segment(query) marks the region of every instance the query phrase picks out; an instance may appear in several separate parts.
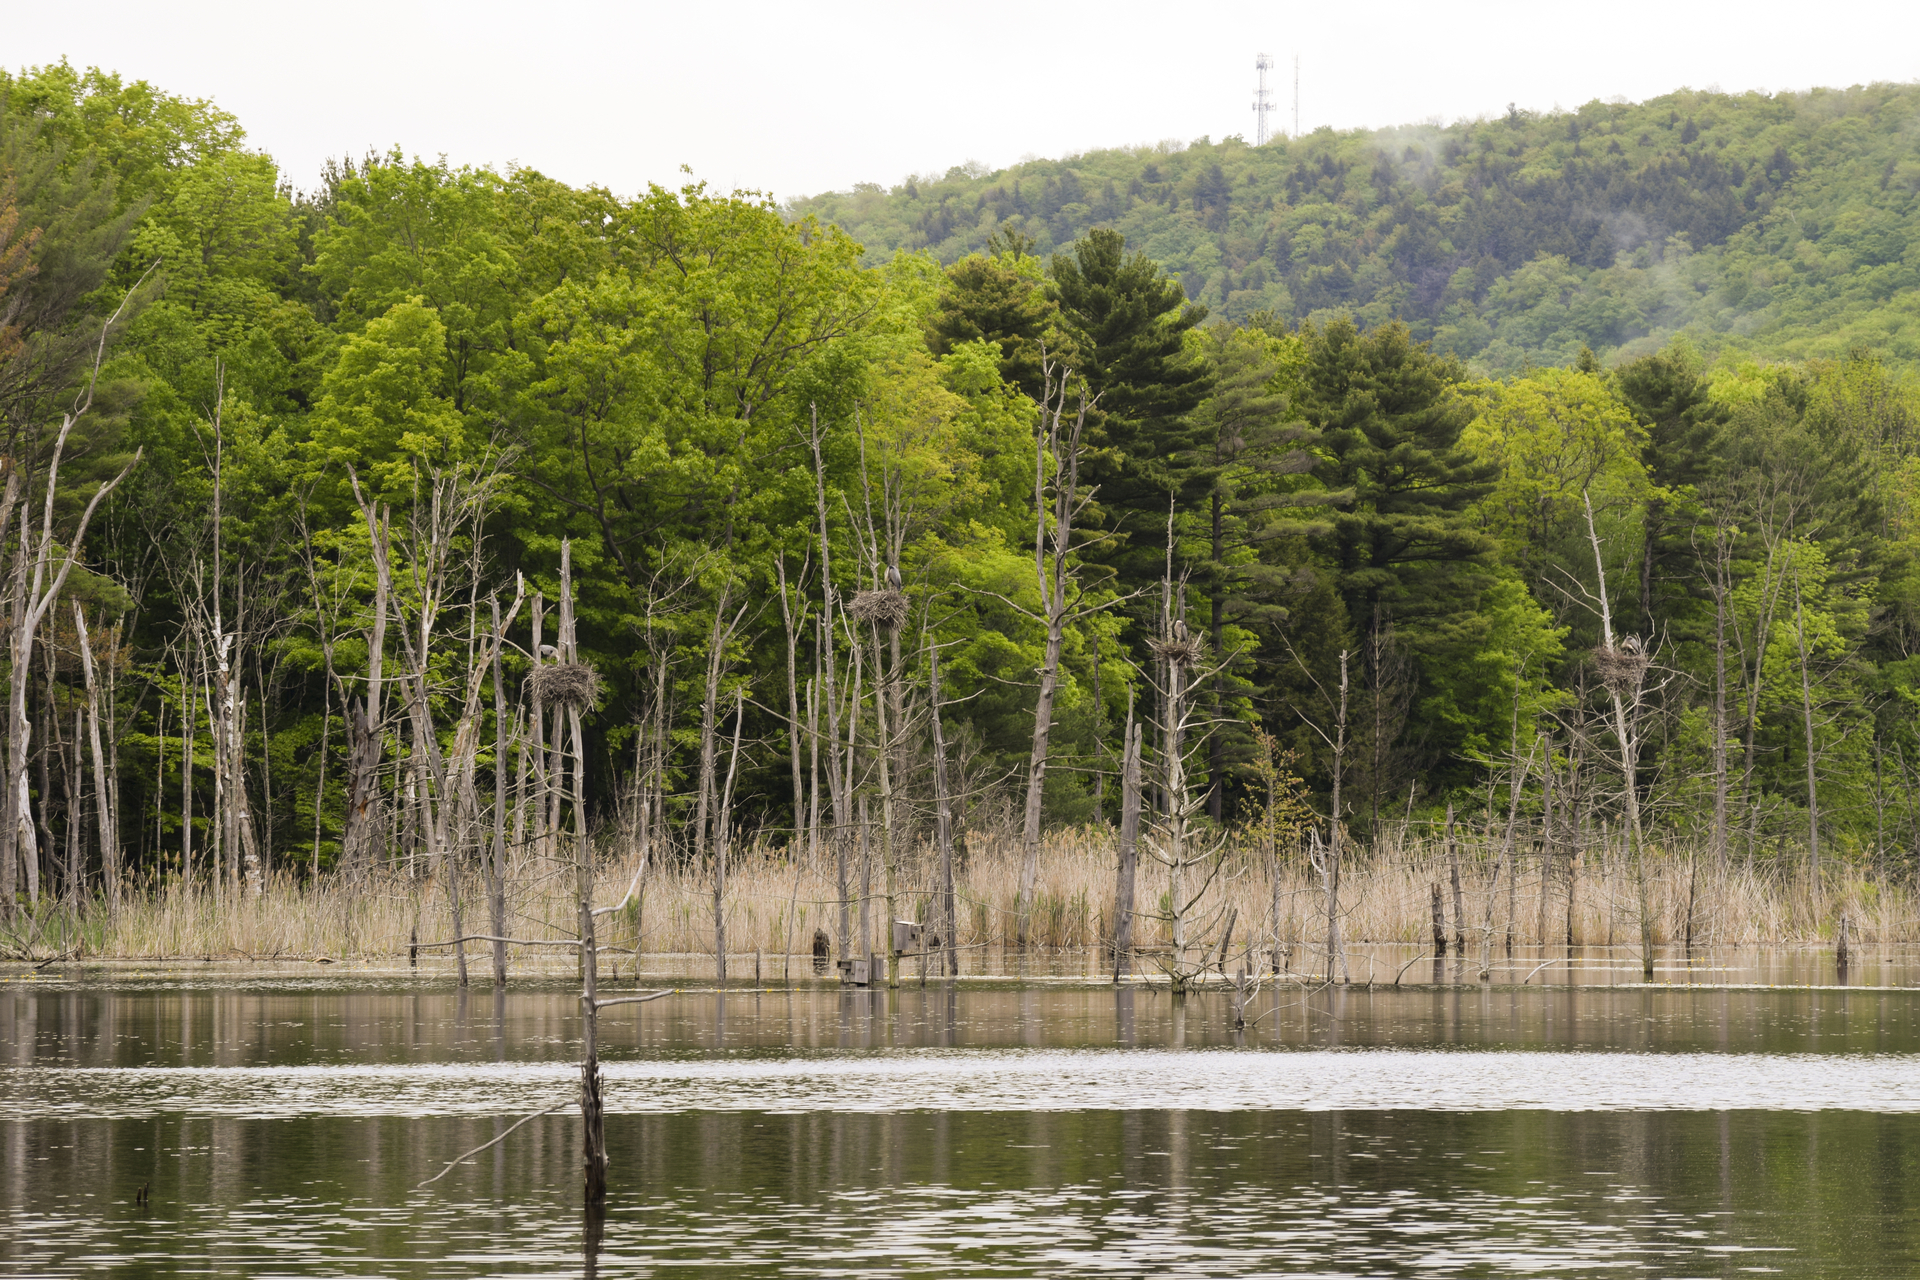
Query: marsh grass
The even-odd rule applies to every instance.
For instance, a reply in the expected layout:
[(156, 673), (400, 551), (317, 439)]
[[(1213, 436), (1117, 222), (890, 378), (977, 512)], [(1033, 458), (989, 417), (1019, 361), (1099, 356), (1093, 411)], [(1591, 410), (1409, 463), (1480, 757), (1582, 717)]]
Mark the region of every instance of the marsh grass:
[[(1686, 844), (1651, 845), (1642, 866), (1617, 848), (1591, 847), (1546, 869), (1537, 849), (1522, 849), (1512, 885), (1498, 839), (1466, 836), (1459, 849), (1469, 955), (1513, 945), (1637, 946), (1644, 910), (1656, 945), (1667, 948), (1803, 944), (1829, 940), (1843, 912), (1859, 944), (1920, 941), (1920, 920), (1912, 890), (1834, 865), (1819, 889), (1787, 865), (1734, 859), (1723, 869)], [(429, 958), (451, 954), (431, 945), (452, 938), (447, 872), (434, 875), (391, 873), (308, 882), (276, 876), (258, 896), (231, 896), (173, 882), (136, 887), (111, 917), (98, 901), (76, 911), (49, 901), (14, 931), (17, 953), (136, 959), (371, 959), (404, 957), (417, 942)], [(1230, 836), (1218, 875), (1196, 909), (1197, 935), (1213, 947), (1230, 908), (1237, 917), (1231, 950), (1313, 955), (1326, 927), (1324, 889), (1307, 858), (1289, 849), (1274, 863), (1253, 831)], [(731, 954), (806, 954), (821, 929), (839, 954), (840, 914), (830, 856), (789, 858), (784, 846), (764, 841), (743, 847), (728, 870), (727, 920)], [(1450, 941), (1456, 933), (1446, 847), (1440, 839), (1401, 835), (1353, 854), (1342, 873), (1341, 932), (1353, 943), (1430, 943), (1432, 886), (1442, 885)], [(1097, 947), (1109, 936), (1115, 860), (1113, 835), (1102, 827), (1057, 832), (1046, 842), (1033, 908), (1033, 937), (1042, 948)], [(649, 871), (637, 900), (611, 918), (603, 937), (610, 946), (652, 954), (712, 955), (711, 868), (676, 862)], [(958, 944), (969, 949), (1011, 945), (1020, 861), (1014, 839), (975, 836), (956, 860)], [(571, 928), (570, 867), (527, 859), (510, 876), (509, 933), (518, 939), (565, 939)], [(897, 858), (895, 916), (933, 923), (932, 847), (919, 843)], [(609, 844), (602, 849), (602, 902), (616, 902), (633, 878), (638, 853)], [(867, 949), (885, 947), (887, 913), (879, 842), (875, 840)], [(459, 878), (469, 930), (484, 933), (483, 886), (474, 872)], [(1165, 901), (1165, 872), (1144, 864), (1134, 900), (1148, 910)], [(1140, 917), (1134, 937), (1143, 951), (1168, 945), (1165, 922)], [(846, 911), (852, 950), (861, 950), (857, 900)], [(848, 881), (861, 883), (856, 861)]]

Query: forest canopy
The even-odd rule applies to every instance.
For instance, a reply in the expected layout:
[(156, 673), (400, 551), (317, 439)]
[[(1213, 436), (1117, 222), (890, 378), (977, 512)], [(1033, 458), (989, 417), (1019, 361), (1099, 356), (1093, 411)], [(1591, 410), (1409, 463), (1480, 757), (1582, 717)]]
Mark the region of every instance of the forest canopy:
[(1343, 132), (1326, 128), (1256, 147), (1237, 137), (1083, 153), (984, 173), (978, 165), (794, 201), (792, 210), (845, 228), (877, 261), (897, 252), (923, 252), (952, 264), (1004, 233), (1026, 235), (1043, 257), (1110, 226), (1177, 278), (1191, 299), (1236, 322), (1262, 311), (1314, 321), (1348, 313), (1366, 328), (1399, 319), (1413, 335), (1491, 375), (1572, 363), (1584, 346), (1608, 361), (1656, 352), (1680, 335), (1700, 351), (1772, 359), (1842, 358), (1863, 344), (1903, 368), (1920, 359), (1920, 324), (1911, 299), (1920, 279), (1920, 85), (1880, 85), (1771, 95), (1683, 91), (1642, 102), (1591, 102), (1572, 111), (1510, 111), (1499, 118)]
[[(917, 830), (933, 822), (932, 655), (961, 829), (987, 836), (1113, 819), (1129, 720), (1153, 717), (1169, 665), (1208, 663), (1195, 785), (1214, 823), (1257, 817), (1277, 767), (1297, 774), (1318, 814), (1367, 839), (1389, 820), (1487, 804), (1496, 774), (1545, 769), (1609, 816), (1759, 858), (1874, 857), (1920, 866), (1920, 326), (1920, 167), (1910, 147), (1920, 90), (1907, 85), (1770, 97), (1698, 94), (1440, 127), (1114, 152), (776, 204), (695, 184), (632, 195), (388, 152), (341, 160), (299, 193), (219, 107), (65, 63), (0, 77), (0, 412), (5, 428), (10, 717), (0, 897), (114, 889), (123, 877), (322, 875), (441, 850), (434, 808), (478, 774), (503, 798), (541, 766), (538, 708), (522, 684), (555, 637), (563, 555), (579, 653), (605, 683), (588, 718), (593, 813), (640, 813), (685, 858), (756, 834), (774, 848), (882, 787)], [(508, 680), (474, 673), (500, 626)]]

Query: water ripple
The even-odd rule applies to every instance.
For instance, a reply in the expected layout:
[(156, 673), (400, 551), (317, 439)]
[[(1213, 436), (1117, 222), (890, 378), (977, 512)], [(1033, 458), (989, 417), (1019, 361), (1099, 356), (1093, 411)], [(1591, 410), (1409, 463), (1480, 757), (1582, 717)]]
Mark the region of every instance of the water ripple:
[[(619, 1114), (719, 1111), (814, 1112), (1176, 1110), (1233, 1111), (1422, 1110), (1426, 1111), (1847, 1110), (1888, 1113), (1920, 1113), (1920, 1057), (1905, 1055), (1652, 1054), (1434, 1051), (990, 1051), (930, 1050), (844, 1058), (625, 1061), (605, 1063), (608, 1111)], [(578, 1069), (561, 1063), (285, 1067), (0, 1068), (0, 1119), (129, 1118), (184, 1114), (268, 1119), (301, 1116), (466, 1116), (525, 1112), (565, 1099)]]

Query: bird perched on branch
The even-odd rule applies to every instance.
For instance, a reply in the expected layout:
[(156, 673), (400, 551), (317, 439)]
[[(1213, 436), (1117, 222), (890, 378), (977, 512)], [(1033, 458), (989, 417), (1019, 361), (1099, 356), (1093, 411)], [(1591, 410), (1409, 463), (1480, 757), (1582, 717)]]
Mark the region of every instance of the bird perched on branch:
[(894, 591), (902, 591), (902, 578), (897, 565), (890, 564), (887, 568), (885, 575), (885, 579), (888, 589)]
[(555, 646), (548, 644), (542, 644), (539, 649), (540, 657), (545, 660), (557, 660), (559, 656), (559, 651)]

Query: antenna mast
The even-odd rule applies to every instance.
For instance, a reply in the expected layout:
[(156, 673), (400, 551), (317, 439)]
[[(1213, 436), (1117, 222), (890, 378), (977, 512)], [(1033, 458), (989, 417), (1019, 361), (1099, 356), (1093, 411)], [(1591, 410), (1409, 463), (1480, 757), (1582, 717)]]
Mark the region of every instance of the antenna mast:
[(1263, 52), (1256, 56), (1256, 69), (1258, 74), (1257, 87), (1253, 107), (1256, 118), (1256, 145), (1266, 145), (1272, 136), (1268, 118), (1273, 110), (1272, 96), (1267, 85), (1267, 74), (1274, 64), (1270, 55)]

